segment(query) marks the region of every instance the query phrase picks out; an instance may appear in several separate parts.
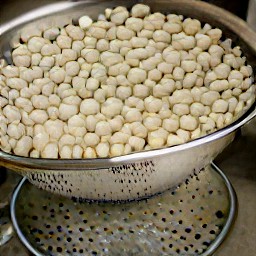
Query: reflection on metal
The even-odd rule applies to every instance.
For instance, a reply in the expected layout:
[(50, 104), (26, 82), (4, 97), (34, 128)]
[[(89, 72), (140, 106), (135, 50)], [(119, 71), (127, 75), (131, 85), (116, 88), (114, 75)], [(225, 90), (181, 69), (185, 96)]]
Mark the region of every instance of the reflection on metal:
[(255, 16), (256, 12), (256, 0), (250, 0), (249, 3), (247, 14), (247, 21), (251, 28), (255, 30), (256, 32), (256, 14)]
[(9, 204), (7, 203), (0, 203), (0, 246), (1, 246), (8, 242), (13, 236), (14, 232), (12, 224), (10, 219)]

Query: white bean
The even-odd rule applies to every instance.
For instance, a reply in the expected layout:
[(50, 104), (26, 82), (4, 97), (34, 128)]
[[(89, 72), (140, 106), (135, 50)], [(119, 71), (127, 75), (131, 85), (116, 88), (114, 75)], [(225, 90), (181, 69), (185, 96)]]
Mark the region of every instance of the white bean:
[(148, 15), (149, 15), (150, 11), (150, 7), (146, 5), (142, 4), (137, 4), (133, 6), (131, 10), (131, 13), (132, 17), (136, 17), (143, 18)]
[(183, 88), (189, 89), (187, 88), (192, 88), (195, 84), (197, 80), (197, 75), (193, 73), (187, 73), (184, 78), (183, 81), (184, 82), (182, 84)]
[(180, 128), (184, 129), (185, 130), (192, 131), (196, 129), (198, 125), (198, 122), (196, 118), (190, 115), (184, 115), (180, 117)]
[(91, 18), (88, 16), (81, 16), (83, 17), (79, 18), (79, 25), (82, 29), (86, 29), (91, 26), (93, 22)]
[(108, 142), (102, 142), (98, 144), (95, 149), (98, 156), (99, 157), (107, 157), (109, 156), (109, 152), (110, 148)]
[(97, 114), (100, 110), (100, 106), (98, 102), (94, 99), (84, 99), (81, 104), (80, 107), (80, 111), (82, 114), (89, 115)]
[(200, 21), (199, 21), (195, 19), (188, 18), (183, 21), (183, 28), (184, 30), (187, 35), (194, 35), (201, 29), (201, 25)]
[(16, 155), (27, 157), (29, 156), (29, 153), (32, 148), (32, 138), (28, 136), (24, 136), (20, 138), (17, 142), (16, 146), (13, 150)]
[(99, 121), (96, 125), (95, 129), (95, 133), (99, 136), (111, 135), (112, 131), (110, 124), (106, 121)]
[(18, 140), (24, 135), (25, 135), (25, 127), (24, 125), (20, 123), (16, 124), (14, 123), (10, 123), (12, 124), (9, 124), (6, 132), (10, 137), (15, 139)]
[(96, 153), (94, 148), (88, 147), (84, 150), (83, 157), (84, 158), (96, 158)]
[(194, 102), (192, 105), (191, 103), (190, 110), (191, 115), (196, 117), (203, 116), (205, 113), (205, 109), (204, 105), (198, 102)]
[(94, 133), (86, 133), (84, 137), (84, 139), (86, 146), (93, 147), (97, 145), (100, 141), (100, 139), (98, 135)]
[(138, 32), (142, 30), (143, 26), (143, 20), (139, 18), (131, 17), (129, 18), (127, 18), (125, 22), (125, 24), (126, 28), (127, 28), (136, 32)]
[(49, 143), (49, 134), (45, 133), (47, 132), (43, 132), (41, 133), (37, 133), (33, 138), (33, 148), (35, 148), (38, 152), (42, 152), (47, 144)]
[(161, 126), (162, 122), (161, 118), (157, 116), (148, 116), (143, 119), (143, 124), (149, 131), (153, 131), (157, 129)]
[(219, 92), (227, 90), (229, 87), (229, 82), (226, 80), (216, 80), (212, 82), (209, 87), (210, 89), (210, 90)]
[(61, 103), (59, 107), (59, 118), (64, 121), (66, 121), (70, 118), (75, 115), (79, 112), (79, 109), (77, 105), (73, 105), (62, 103)]
[(178, 129), (176, 132), (177, 135), (182, 139), (184, 143), (189, 141), (190, 139), (191, 133), (188, 131), (182, 129)]
[(59, 28), (55, 27), (51, 27), (53, 28), (50, 28), (44, 31), (43, 37), (49, 40), (55, 40), (60, 33), (60, 32)]
[(112, 10), (110, 17), (111, 22), (115, 23), (116, 25), (120, 25), (124, 23), (129, 16), (129, 13), (125, 7), (123, 7), (119, 6)]
[(100, 27), (90, 26), (86, 34), (88, 36), (94, 37), (94, 38), (98, 39), (102, 39), (106, 37), (106, 31), (105, 29)]
[(163, 125), (162, 123), (163, 128), (169, 132), (176, 132), (178, 130), (179, 126), (179, 118), (174, 116), (171, 117), (163, 120)]
[(167, 140), (167, 145), (169, 146), (173, 146), (178, 145), (184, 143), (184, 141), (178, 136), (173, 134), (169, 134)]
[(48, 115), (45, 110), (37, 109), (35, 110), (34, 110), (29, 114), (29, 118), (35, 123), (39, 124), (43, 124), (48, 118)]
[(133, 68), (129, 70), (127, 77), (129, 82), (133, 83), (134, 84), (139, 84), (145, 81), (146, 77), (146, 75), (147, 75), (145, 70), (138, 68)]
[(169, 22), (165, 22), (163, 26), (163, 30), (169, 33), (170, 34), (176, 34), (181, 32), (182, 30), (182, 26), (181, 22), (175, 22), (167, 21)]
[(113, 144), (110, 149), (110, 156), (115, 157), (115, 156), (119, 156), (123, 155), (124, 149), (124, 145), (122, 144)]
[(4, 107), (3, 112), (3, 113), (8, 120), (9, 123), (12, 123), (14, 121), (20, 121), (21, 119), (21, 115), (19, 109), (17, 107), (9, 105), (8, 105)]
[(189, 104), (193, 103), (193, 97), (190, 91), (191, 90), (185, 89), (180, 89), (182, 90), (177, 90), (173, 92), (172, 97), (171, 95), (169, 99), (170, 103), (170, 104), (174, 104), (179, 103)]
[(46, 131), (50, 136), (52, 138), (57, 140), (62, 136), (64, 127), (64, 122), (60, 120), (56, 119), (58, 120), (47, 120), (44, 124), (45, 129)]
[(1, 69), (1, 72), (5, 77), (10, 78), (19, 77), (19, 68), (15, 66), (14, 66), (9, 65)]
[(212, 106), (212, 111), (218, 113), (223, 113), (227, 112), (228, 108), (228, 102), (222, 99), (219, 99), (215, 101)]
[(120, 114), (123, 106), (123, 104), (121, 100), (116, 98), (110, 97), (101, 105), (101, 113), (109, 117), (113, 117)]
[(83, 148), (79, 145), (74, 145), (73, 149), (72, 150), (72, 158), (77, 159), (78, 159), (82, 158), (83, 152)]
[(57, 159), (58, 157), (58, 152), (59, 154), (58, 147), (58, 146), (56, 142), (51, 142), (47, 144), (43, 150), (41, 154), (42, 157), (45, 158), (53, 158)]
[(211, 106), (213, 103), (219, 99), (220, 99), (220, 95), (219, 92), (215, 91), (208, 91), (210, 92), (206, 92), (202, 94), (201, 99), (201, 103), (207, 106)]
[(188, 114), (189, 114), (190, 110), (188, 105), (186, 104), (179, 103), (174, 105), (172, 110), (174, 114), (179, 115), (177, 116), (182, 116)]
[(210, 47), (212, 43), (212, 39), (208, 36), (203, 34), (199, 34), (199, 33), (195, 35), (196, 40), (197, 42), (197, 46), (203, 50), (205, 51), (206, 50)]
[(139, 151), (143, 150), (145, 144), (145, 140), (142, 138), (134, 136), (132, 136), (130, 137), (128, 142), (131, 147), (132, 151)]
[(81, 52), (81, 56), (89, 63), (94, 63), (98, 62), (99, 58), (100, 58), (100, 54), (98, 50), (94, 49), (83, 49)]

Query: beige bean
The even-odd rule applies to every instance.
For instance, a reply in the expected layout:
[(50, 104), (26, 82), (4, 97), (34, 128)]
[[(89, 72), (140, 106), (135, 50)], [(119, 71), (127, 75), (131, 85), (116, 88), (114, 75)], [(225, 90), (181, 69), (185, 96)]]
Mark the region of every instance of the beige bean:
[(174, 107), (172, 109), (173, 113), (179, 116), (183, 116), (184, 115), (189, 114), (190, 110), (188, 105), (186, 104), (179, 103), (172, 106)]
[(100, 60), (102, 64), (108, 67), (112, 66), (119, 63), (123, 62), (124, 60), (123, 56), (119, 55), (121, 54), (115, 53), (114, 53), (106, 51), (107, 52), (103, 52), (100, 56)]
[(145, 17), (144, 20), (144, 28), (150, 30), (158, 30), (162, 29), (163, 25), (165, 21), (165, 17), (162, 13), (156, 12), (157, 13), (150, 14), (150, 15)]
[(81, 52), (81, 56), (89, 63), (95, 63), (99, 61), (100, 55), (99, 51), (95, 49), (83, 49)]
[(78, 26), (71, 25), (67, 25), (69, 26), (65, 26), (67, 27), (65, 28), (68, 35), (70, 37), (74, 40), (82, 40), (84, 38), (85, 34), (83, 30), (83, 29)]
[(142, 138), (134, 136), (132, 136), (130, 137), (128, 142), (131, 147), (132, 151), (139, 151), (143, 150), (145, 144), (145, 140)]
[(125, 24), (126, 28), (127, 28), (136, 32), (138, 32), (142, 30), (143, 26), (143, 20), (139, 18), (134, 17), (130, 17), (126, 19)]
[(179, 103), (190, 104), (194, 102), (193, 97), (190, 91), (191, 90), (185, 89), (180, 89), (182, 90), (177, 90), (173, 92), (172, 96), (169, 97), (169, 101), (171, 105)]
[(99, 121), (96, 125), (95, 129), (95, 133), (99, 136), (111, 135), (112, 131), (110, 124), (106, 121)]
[(229, 87), (229, 82), (226, 80), (216, 80), (212, 82), (209, 87), (210, 89), (211, 90), (219, 92), (227, 90)]
[(10, 78), (19, 77), (19, 68), (15, 66), (14, 66), (9, 65), (1, 69), (1, 72), (5, 77)]
[(132, 17), (136, 17), (143, 18), (148, 15), (149, 15), (150, 11), (150, 7), (146, 5), (142, 4), (137, 4), (133, 6), (131, 12)]
[(197, 75), (193, 73), (187, 73), (184, 78), (183, 81), (182, 85), (184, 89), (185, 88), (188, 89), (193, 87), (195, 84), (197, 80)]
[(183, 28), (186, 34), (189, 35), (194, 35), (199, 32), (200, 28), (201, 30), (201, 25), (200, 21), (199, 21), (195, 19), (188, 18), (183, 21)]
[(168, 132), (164, 129), (162, 128), (160, 128), (154, 131), (150, 132), (149, 131), (148, 138), (148, 143), (151, 148), (158, 148), (162, 147), (166, 144), (168, 136)]
[(29, 152), (32, 148), (32, 138), (28, 136), (24, 136), (18, 140), (16, 146), (13, 150), (16, 155), (27, 157), (29, 156)]
[(210, 92), (206, 92), (202, 94), (201, 99), (201, 103), (207, 106), (210, 106), (219, 99), (220, 99), (220, 95), (219, 92), (215, 91), (208, 91)]
[(110, 155), (111, 157), (120, 156), (124, 154), (124, 145), (122, 144), (113, 144), (110, 149)]
[(183, 140), (184, 143), (189, 141), (190, 139), (191, 133), (188, 131), (182, 129), (178, 129), (176, 132), (176, 133), (178, 136), (179, 137)]
[(180, 122), (180, 128), (185, 130), (192, 131), (196, 129), (198, 125), (198, 122), (196, 118), (190, 115), (183, 115), (182, 117), (181, 115)]
[(100, 141), (100, 139), (98, 135), (94, 133), (86, 133), (84, 137), (84, 139), (86, 146), (93, 147), (97, 145)]
[(97, 114), (100, 110), (100, 106), (98, 102), (94, 99), (84, 99), (81, 104), (80, 107), (80, 111), (82, 114), (89, 115)]
[(123, 104), (121, 100), (116, 98), (110, 97), (101, 105), (101, 113), (107, 116), (108, 117), (113, 117), (120, 114), (123, 106)]
[(203, 116), (205, 113), (205, 109), (204, 105), (198, 102), (194, 102), (192, 105), (191, 103), (190, 110), (191, 115), (196, 117)]
[(7, 133), (9, 137), (10, 135), (10, 138), (14, 138), (14, 139), (18, 140), (23, 136), (25, 135), (25, 126), (21, 123), (16, 124), (14, 123), (10, 123), (8, 126), (6, 133)]
[(143, 118), (143, 124), (149, 131), (153, 131), (157, 129), (161, 126), (162, 122), (163, 121), (159, 118), (161, 117), (155, 116), (150, 116)]
[(120, 6), (116, 7), (116, 8), (112, 10), (110, 17), (111, 22), (115, 23), (116, 25), (120, 25), (124, 23), (129, 16), (129, 13), (125, 7)]
[(45, 38), (49, 40), (56, 40), (57, 36), (61, 33), (60, 32), (59, 28), (55, 27), (51, 27), (53, 28), (50, 28), (44, 31), (43, 36)]
[(114, 119), (108, 120), (108, 121), (113, 132), (120, 131), (123, 125), (124, 119), (122, 116), (119, 115), (113, 118)]
[(104, 157), (104, 158), (109, 156), (109, 152), (110, 148), (108, 142), (102, 142), (98, 144), (95, 149), (98, 156), (99, 157)]
[(58, 157), (59, 152), (57, 143), (55, 142), (51, 142), (47, 144), (43, 150), (41, 154), (42, 157), (45, 158), (50, 158), (57, 159)]
[(37, 109), (35, 110), (34, 110), (29, 114), (29, 118), (35, 123), (39, 124), (43, 124), (48, 118), (48, 115), (46, 111), (45, 110)]
[(135, 84), (139, 84), (145, 81), (146, 77), (147, 74), (145, 70), (138, 68), (134, 68), (130, 69), (128, 73), (127, 78), (129, 82)]
[(40, 133), (37, 133), (33, 138), (33, 148), (35, 148), (38, 152), (42, 152), (47, 144), (49, 143), (49, 134), (48, 134), (44, 132)]
[(171, 35), (172, 34), (176, 34), (181, 32), (182, 30), (182, 25), (180, 21), (178, 22), (173, 22), (167, 21), (169, 22), (165, 22), (163, 25), (163, 30), (167, 32)]
[(222, 31), (220, 29), (216, 28), (214, 29), (210, 29), (212, 30), (207, 31), (207, 33), (210, 37), (212, 39), (212, 43), (215, 44), (217, 44), (219, 41), (222, 35)]
[(3, 112), (4, 116), (7, 118), (9, 123), (12, 123), (14, 121), (20, 121), (21, 119), (21, 115), (19, 109), (17, 107), (9, 105), (8, 105), (4, 107)]
[(184, 141), (178, 136), (173, 134), (169, 134), (167, 140), (167, 145), (169, 146), (173, 146), (178, 145), (184, 143)]
[(187, 36), (184, 32), (180, 32), (182, 33), (174, 34), (172, 36), (172, 45), (175, 50), (189, 50), (194, 48), (196, 44), (196, 41), (194, 37), (192, 36)]
[(179, 126), (179, 118), (176, 116), (177, 117), (173, 116), (169, 118), (163, 120), (163, 124), (162, 125), (165, 130), (169, 132), (176, 132), (178, 130)]
[(49, 134), (52, 139), (57, 139), (57, 140), (62, 136), (64, 127), (64, 122), (60, 120), (56, 119), (58, 120), (47, 120), (44, 125), (46, 132)]
[(228, 108), (228, 102), (222, 99), (219, 99), (215, 101), (212, 106), (212, 111), (218, 113), (223, 113), (227, 112)]

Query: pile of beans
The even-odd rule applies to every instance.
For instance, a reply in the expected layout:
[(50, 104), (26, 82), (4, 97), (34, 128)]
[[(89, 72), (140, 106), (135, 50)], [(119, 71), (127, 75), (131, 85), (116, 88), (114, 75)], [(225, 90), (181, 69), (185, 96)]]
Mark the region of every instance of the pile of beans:
[(84, 16), (79, 19), (79, 25), (70, 24), (62, 28), (53, 27), (44, 31), (32, 30), (27, 34), (21, 34), (21, 43), (12, 52), (13, 65), (3, 65), (0, 70), (0, 149), (6, 152), (26, 157), (47, 158), (87, 158), (120, 156), (131, 152), (159, 148), (181, 144), (213, 132), (230, 124), (255, 101), (255, 86), (253, 82), (251, 66), (247, 65), (239, 46), (232, 47), (230, 39), (221, 41), (222, 31), (207, 24), (203, 25), (198, 20), (172, 14), (152, 13), (147, 5), (137, 4), (129, 11), (124, 7), (117, 7), (113, 9), (106, 9), (95, 22), (89, 16)]

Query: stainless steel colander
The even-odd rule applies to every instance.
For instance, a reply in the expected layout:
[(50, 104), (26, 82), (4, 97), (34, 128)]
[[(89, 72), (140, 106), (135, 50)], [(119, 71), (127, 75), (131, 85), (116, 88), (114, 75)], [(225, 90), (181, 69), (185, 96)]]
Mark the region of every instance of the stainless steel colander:
[[(178, 184), (191, 174), (198, 171), (208, 164), (234, 139), (234, 132), (256, 115), (255, 105), (253, 105), (243, 116), (231, 125), (212, 134), (184, 144), (172, 147), (135, 153), (123, 156), (111, 158), (62, 160), (26, 158), (8, 154), (0, 151), (0, 164), (13, 170), (28, 178), (30, 182), (43, 189), (70, 197), (99, 200), (126, 200), (146, 197), (165, 190)], [(103, 1), (89, 0), (76, 2), (61, 2), (57, 4), (49, 5), (26, 14), (10, 22), (0, 26), (0, 57), (10, 62), (10, 49), (19, 42), (20, 33), (36, 26), (40, 31), (52, 26), (62, 27), (72, 22), (76, 23), (78, 18), (83, 15), (89, 15), (94, 19), (107, 8), (122, 5), (130, 7), (138, 1), (118, 1)], [(256, 51), (256, 35), (242, 20), (226, 11), (212, 5), (202, 2), (190, 0), (153, 0), (144, 2), (149, 5), (153, 11), (160, 11), (164, 13), (176, 13), (195, 18), (221, 28), (226, 36), (230, 38), (241, 47), (249, 62), (254, 68), (256, 63), (255, 59)]]
[(11, 201), (11, 215), (14, 227), (23, 244), (36, 256), (49, 255), (110, 255), (114, 256), (121, 255), (127, 256), (138, 255), (144, 256), (149, 255), (193, 255), (210, 256), (217, 249), (228, 233), (236, 215), (236, 197), (231, 185), (219, 168), (213, 164), (208, 166), (197, 174), (190, 177), (174, 190), (169, 190), (161, 194), (145, 200), (119, 204), (107, 203), (78, 202), (40, 190), (23, 179), (17, 187)]

